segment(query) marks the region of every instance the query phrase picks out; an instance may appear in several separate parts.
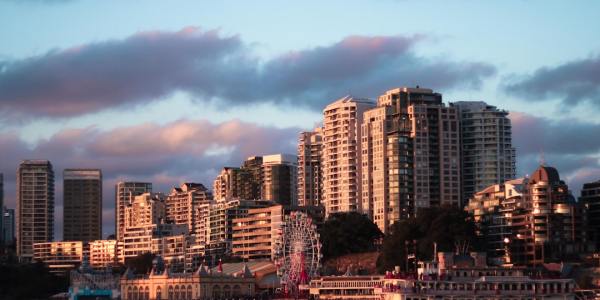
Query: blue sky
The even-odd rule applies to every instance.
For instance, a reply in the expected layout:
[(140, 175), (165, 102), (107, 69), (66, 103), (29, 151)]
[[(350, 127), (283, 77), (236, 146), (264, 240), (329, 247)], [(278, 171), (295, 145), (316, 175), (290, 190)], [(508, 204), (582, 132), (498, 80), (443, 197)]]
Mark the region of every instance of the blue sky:
[[(0, 168), (6, 175), (7, 203), (14, 206), (14, 171), (20, 159), (36, 156), (53, 160), (57, 173), (68, 167), (101, 167), (105, 172), (105, 217), (109, 221), (112, 211), (112, 184), (120, 179), (150, 180), (164, 190), (183, 180), (200, 181), (209, 186), (218, 169), (225, 164), (237, 165), (245, 156), (281, 151), (293, 152), (298, 131), (310, 129), (320, 121), (322, 105), (346, 94), (374, 98), (389, 88), (422, 83), (443, 94), (445, 101), (482, 100), (512, 112), (520, 175), (533, 171), (542, 151), (547, 164), (555, 165), (576, 192), (582, 182), (600, 179), (600, 128), (600, 2), (592, 1), (359, 1), (124, 1), (28, 0), (0, 2)], [(146, 133), (151, 138), (135, 146), (157, 149), (155, 155), (131, 158), (137, 148), (115, 150), (96, 141), (115, 142), (117, 133), (130, 137), (129, 132)], [(202, 124), (230, 135), (204, 140), (206, 133), (189, 129), (189, 124)], [(188, 148), (173, 136), (198, 138)], [(249, 128), (254, 135), (241, 135), (230, 128)], [(157, 57), (153, 60), (135, 60), (140, 56)], [(269, 136), (278, 136), (279, 140), (266, 142)], [(121, 162), (119, 168), (111, 164), (112, 160)], [(165, 76), (152, 76), (145, 69)], [(43, 107), (32, 113), (31, 107)]]

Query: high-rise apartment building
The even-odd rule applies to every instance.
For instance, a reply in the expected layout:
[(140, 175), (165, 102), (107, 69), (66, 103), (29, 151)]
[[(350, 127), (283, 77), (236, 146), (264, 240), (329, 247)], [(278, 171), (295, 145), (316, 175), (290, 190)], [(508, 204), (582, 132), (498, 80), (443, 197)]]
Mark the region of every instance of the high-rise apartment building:
[(323, 188), (323, 183), (321, 171), (321, 166), (323, 142), (323, 131), (320, 127), (311, 132), (304, 132), (300, 133), (298, 148), (298, 205), (303, 206), (315, 206), (321, 204)]
[(268, 207), (248, 209), (247, 216), (233, 220), (232, 249), (233, 255), (246, 259), (274, 259), (275, 255), (275, 247), (277, 240), (280, 235), (283, 222), (284, 210), (282, 204)]
[(361, 193), (361, 125), (364, 111), (374, 107), (374, 103), (366, 99), (357, 99), (347, 96), (330, 104), (324, 109), (322, 170), (323, 180), (323, 202), (326, 216), (339, 212), (360, 211)]
[(586, 208), (587, 220), (587, 227), (588, 239), (592, 242), (594, 246), (596, 251), (600, 250), (600, 180), (588, 183), (584, 183), (579, 200)]
[(263, 171), (262, 188), (262, 195), (261, 199), (272, 201), (285, 205), (296, 205), (297, 201), (297, 158), (295, 155), (283, 154), (275, 154), (263, 156), (263, 162), (262, 167)]
[(116, 235), (118, 242), (123, 240), (125, 224), (125, 208), (133, 203), (134, 197), (146, 193), (152, 193), (152, 183), (138, 182), (118, 182), (115, 187), (115, 227)]
[(144, 193), (134, 197), (133, 202), (125, 208), (125, 221), (122, 256), (119, 258), (121, 262), (141, 254), (152, 251), (152, 238), (171, 235), (172, 231), (176, 231), (177, 234), (187, 233), (188, 225), (164, 224), (166, 213), (165, 195), (158, 193)]
[(33, 257), (33, 244), (49, 242), (53, 241), (54, 221), (54, 174), (52, 164), (46, 160), (25, 160), (21, 162), (17, 171), (17, 215), (16, 219), (17, 227), (17, 254), (21, 261), (31, 261)]
[(446, 107), (442, 102), (442, 94), (434, 93), (431, 89), (402, 87), (390, 90), (379, 97), (377, 107), (364, 112), (361, 128), (362, 183), (361, 204), (362, 209), (385, 233), (394, 222), (411, 216), (418, 212), (419, 208), (449, 204), (458, 206), (460, 202), (460, 176), (459, 127), (457, 111), (452, 107)]
[(202, 223), (204, 222), (200, 213), (200, 206), (212, 202), (212, 195), (205, 186), (199, 183), (184, 183), (179, 187), (173, 188), (166, 199), (166, 220), (175, 224), (183, 224), (188, 226), (189, 232), (195, 232), (201, 228), (198, 227), (203, 227)]
[(15, 209), (7, 209), (5, 206), (2, 215), (3, 213), (3, 230), (2, 234), (5, 246), (10, 246), (14, 245), (15, 241)]
[(261, 199), (263, 184), (263, 156), (253, 156), (246, 159), (242, 165), (241, 170), (245, 171), (249, 177), (246, 183), (244, 184), (243, 199), (250, 200), (256, 200)]
[(102, 172), (98, 169), (65, 169), (63, 173), (63, 193), (64, 197), (63, 214), (64, 219), (63, 232), (63, 240), (68, 241), (81, 241), (86, 242), (102, 239)]
[(461, 101), (450, 104), (459, 110), (461, 130), (462, 192), (463, 204), (467, 203), (474, 193), (492, 185), (504, 182), (515, 177), (516, 168), (515, 148), (512, 147), (512, 133), (511, 122), (508, 116), (508, 112), (479, 101)]
[(214, 180), (213, 185), (213, 193), (214, 199), (218, 201), (221, 200), (244, 199), (245, 193), (245, 186), (251, 179), (250, 174), (241, 168), (229, 167), (224, 167)]

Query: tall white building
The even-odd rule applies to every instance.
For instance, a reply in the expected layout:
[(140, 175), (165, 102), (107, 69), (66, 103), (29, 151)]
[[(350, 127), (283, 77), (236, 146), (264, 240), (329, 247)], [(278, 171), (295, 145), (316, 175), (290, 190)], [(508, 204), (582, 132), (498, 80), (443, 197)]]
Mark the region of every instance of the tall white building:
[(342, 212), (361, 211), (361, 125), (364, 111), (374, 107), (374, 103), (366, 99), (357, 99), (347, 96), (330, 104), (324, 109), (322, 170), (323, 178), (323, 201), (326, 217), (333, 213)]
[(50, 242), (53, 240), (54, 222), (54, 174), (52, 164), (46, 160), (25, 160), (21, 162), (17, 171), (17, 213), (16, 220), (17, 228), (16, 232), (17, 244), (17, 255), (21, 261), (31, 261), (34, 254), (33, 244)]
[(498, 184), (514, 178), (516, 174), (515, 160), (515, 149), (512, 145), (512, 133), (511, 122), (508, 116), (508, 112), (497, 108), (480, 101), (461, 101), (450, 104), (459, 109), (462, 141), (462, 196), (464, 205), (477, 192), (491, 185)]
[(300, 133), (298, 148), (298, 205), (303, 206), (315, 206), (321, 204), (323, 186), (321, 170), (321, 165), (323, 142), (323, 129), (320, 127), (311, 132), (304, 132)]

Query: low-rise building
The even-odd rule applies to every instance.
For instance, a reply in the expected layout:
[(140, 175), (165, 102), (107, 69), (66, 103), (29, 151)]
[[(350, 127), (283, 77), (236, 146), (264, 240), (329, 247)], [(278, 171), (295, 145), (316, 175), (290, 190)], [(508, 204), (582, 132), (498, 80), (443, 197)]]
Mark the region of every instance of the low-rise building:
[(70, 270), (74, 269), (80, 265), (83, 259), (83, 243), (80, 241), (70, 241), (68, 242), (57, 242), (35, 243), (33, 245), (33, 260), (42, 262), (47, 265), (51, 273), (66, 275)]
[(418, 262), (419, 267), (417, 273), (403, 274), (398, 270), (387, 272), (382, 276), (327, 276), (311, 280), (309, 284), (300, 286), (301, 290), (308, 291), (312, 299), (375, 299), (396, 300), (421, 299), (425, 300), (442, 299), (489, 300), (518, 299), (575, 299), (575, 282), (571, 279), (544, 278), (537, 276), (526, 276), (523, 268), (507, 267), (491, 267), (483, 264), (483, 260), (479, 259), (485, 257), (475, 253), (459, 255), (452, 253), (438, 253), (438, 259), (427, 262)]
[(89, 243), (89, 256), (90, 266), (96, 269), (105, 268), (113, 265), (117, 263), (118, 252), (117, 251), (117, 240), (96, 240)]
[(150, 274), (142, 275), (134, 275), (129, 269), (123, 276), (120, 281), (121, 287), (121, 300), (155, 299), (159, 300), (164, 299), (225, 299), (245, 297), (250, 297), (255, 295), (255, 279), (251, 271), (245, 266), (237, 273), (231, 275), (221, 272), (214, 272), (201, 265), (194, 273), (172, 273), (166, 269), (160, 257), (155, 260)]

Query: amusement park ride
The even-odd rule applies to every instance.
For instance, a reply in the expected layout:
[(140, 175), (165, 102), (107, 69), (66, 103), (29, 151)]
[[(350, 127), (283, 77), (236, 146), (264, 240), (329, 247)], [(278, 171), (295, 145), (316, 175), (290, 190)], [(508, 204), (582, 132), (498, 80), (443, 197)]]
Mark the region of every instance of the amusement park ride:
[(301, 212), (293, 212), (286, 216), (275, 251), (276, 256), (275, 261), (284, 291), (284, 297), (291, 297), (298, 298), (300, 285), (308, 284), (311, 278), (318, 276), (318, 272), (320, 268), (320, 261), (322, 257), (321, 250), (321, 246), (316, 227), (311, 218), (306, 214)]

